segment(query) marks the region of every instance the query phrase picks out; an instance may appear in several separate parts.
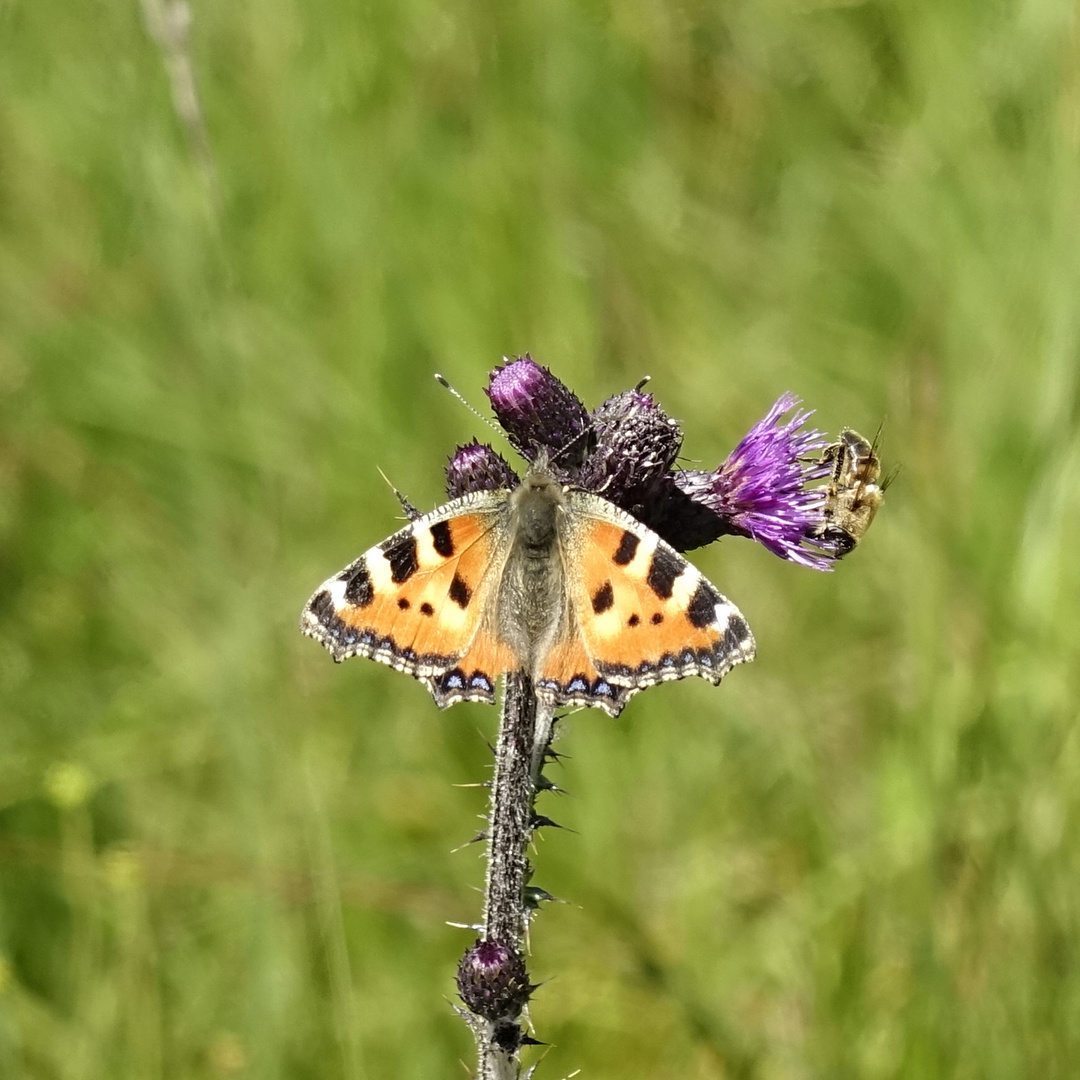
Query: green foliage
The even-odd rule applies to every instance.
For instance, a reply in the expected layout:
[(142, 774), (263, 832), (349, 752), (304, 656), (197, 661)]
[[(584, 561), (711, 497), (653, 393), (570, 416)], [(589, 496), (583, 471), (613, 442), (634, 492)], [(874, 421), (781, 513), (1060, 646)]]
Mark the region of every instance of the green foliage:
[(481, 405), (485, 371), (503, 355), (532, 350), (592, 404), (650, 373), (659, 399), (685, 426), (687, 455), (714, 465), (784, 389), (799, 392), (827, 429), (883, 427), (883, 459), (903, 468), (866, 543), (830, 576), (784, 564), (751, 543), (728, 539), (695, 560), (753, 621), (761, 658), (717, 689), (685, 682), (646, 693), (615, 723), (592, 711), (566, 721), (556, 782), (577, 797), (546, 796), (541, 808), (578, 833), (546, 832), (535, 882), (572, 903), (549, 906), (533, 928), (536, 1032), (554, 1045), (540, 1073), (642, 1080), (1072, 1077), (1080, 1052), (1079, 936), (1080, 393), (1080, 87), (1074, 6), (1061, 0), (826, 3), (447, 3), (437, 0), (195, 3), (189, 48), (209, 134), (206, 152), (173, 104), (167, 58), (134, 3), (0, 2), (0, 1056), (0, 1075), (38, 1080), (455, 1077), (472, 1047), (446, 1002), (466, 935), (443, 924), (477, 917), (478, 849), (450, 852), (476, 830), (483, 792), (450, 785), (484, 779), (495, 712), (465, 705), (440, 715), (418, 684), (369, 662), (335, 666), (295, 629), (299, 608), (318, 581), (395, 528), (397, 509), (375, 466), (425, 508), (438, 502), (444, 457), (478, 427), (429, 377), (438, 369)]

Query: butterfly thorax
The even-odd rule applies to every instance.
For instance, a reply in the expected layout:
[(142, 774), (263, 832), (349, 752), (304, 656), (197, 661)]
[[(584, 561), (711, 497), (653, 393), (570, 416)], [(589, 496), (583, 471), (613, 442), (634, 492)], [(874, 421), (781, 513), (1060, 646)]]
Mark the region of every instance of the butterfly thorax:
[(562, 488), (543, 466), (534, 466), (511, 496), (510, 503), (511, 514), (516, 526), (515, 542), (529, 558), (547, 558), (557, 540), (557, 514), (566, 501)]
[(559, 529), (567, 501), (564, 489), (541, 462), (535, 464), (509, 499), (507, 510), (512, 539), (500, 587), (499, 602), (494, 606), (500, 621), (498, 636), (510, 644), (525, 661), (525, 670), (531, 670), (536, 660), (546, 655), (553, 641), (563, 634), (568, 616)]

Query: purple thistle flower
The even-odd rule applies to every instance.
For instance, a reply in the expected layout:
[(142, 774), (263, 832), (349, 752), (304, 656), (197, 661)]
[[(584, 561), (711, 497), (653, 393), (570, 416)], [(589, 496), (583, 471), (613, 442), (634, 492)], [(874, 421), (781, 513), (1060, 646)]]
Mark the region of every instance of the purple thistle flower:
[(738, 444), (728, 458), (713, 472), (689, 470), (676, 474), (674, 480), (679, 489), (696, 503), (713, 511), (728, 527), (726, 531), (754, 538), (779, 557), (819, 570), (831, 570), (832, 554), (830, 547), (815, 537), (822, 527), (823, 490), (807, 486), (827, 478), (830, 466), (819, 458), (828, 441), (821, 431), (803, 428), (813, 411), (796, 411), (785, 423), (781, 420), (801, 403), (795, 395), (786, 392)]
[(460, 996), (470, 1011), (489, 1020), (514, 1019), (519, 1015), (531, 996), (534, 987), (530, 984), (524, 960), (514, 948), (497, 942), (478, 939), (465, 953), (459, 963), (456, 980)]
[(487, 392), (497, 417), (515, 448), (529, 461), (534, 461), (541, 449), (547, 449), (556, 466), (572, 469), (579, 465), (588, 451), (588, 412), (577, 396), (546, 368), (539, 365), (527, 354), (492, 370)]
[(519, 478), (508, 462), (489, 445), (480, 443), (475, 439), (470, 443), (458, 447), (446, 465), (446, 487), (449, 497), (453, 499), (468, 493), (484, 490), (489, 491), (517, 487)]

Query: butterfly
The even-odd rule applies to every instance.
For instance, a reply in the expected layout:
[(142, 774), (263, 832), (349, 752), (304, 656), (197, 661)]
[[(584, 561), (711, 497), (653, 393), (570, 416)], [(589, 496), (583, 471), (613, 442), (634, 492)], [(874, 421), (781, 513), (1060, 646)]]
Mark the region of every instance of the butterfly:
[(872, 443), (853, 429), (843, 429), (840, 434), (839, 441), (823, 450), (821, 461), (833, 463), (832, 474), (826, 487), (822, 512), (824, 524), (817, 535), (832, 545), (837, 559), (851, 552), (863, 538), (883, 502), (884, 492), (893, 476), (881, 480), (881, 465), (877, 453), (877, 439)]
[(498, 677), (513, 670), (528, 673), (539, 700), (551, 706), (598, 706), (614, 717), (634, 694), (656, 683), (697, 675), (716, 685), (734, 665), (754, 659), (755, 643), (746, 619), (680, 554), (628, 513), (597, 495), (559, 482), (542, 455), (515, 489), (470, 493), (415, 519), (323, 583), (303, 608), (300, 631), (323, 644), (337, 661), (363, 655), (419, 678), (442, 708), (464, 700), (493, 703)]

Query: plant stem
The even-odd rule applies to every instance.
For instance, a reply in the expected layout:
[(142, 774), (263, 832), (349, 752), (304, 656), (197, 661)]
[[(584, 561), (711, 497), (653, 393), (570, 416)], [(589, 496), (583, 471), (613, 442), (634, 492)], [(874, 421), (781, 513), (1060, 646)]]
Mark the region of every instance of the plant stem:
[(491, 796), (485, 893), (484, 938), (521, 948), (524, 936), (523, 890), (529, 870), (525, 849), (531, 835), (535, 784), (532, 773), (537, 704), (530, 680), (523, 672), (507, 676), (501, 715)]
[(525, 852), (534, 828), (534, 801), (553, 728), (553, 709), (538, 702), (530, 678), (522, 671), (506, 677), (496, 750), (489, 816), (483, 940), (508, 950), (507, 974), (493, 964), (483, 988), (489, 993), (480, 1004), (472, 1002), (463, 981), (467, 960), (477, 947), (468, 951), (459, 972), (459, 986), (470, 1011), (459, 1010), (476, 1037), (480, 1080), (516, 1080), (520, 1075), (519, 1049), (525, 1037), (518, 1019), (531, 991), (524, 963), (525, 932), (529, 913), (523, 894), (532, 869)]

